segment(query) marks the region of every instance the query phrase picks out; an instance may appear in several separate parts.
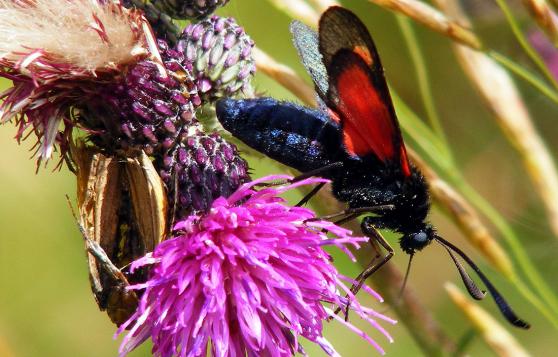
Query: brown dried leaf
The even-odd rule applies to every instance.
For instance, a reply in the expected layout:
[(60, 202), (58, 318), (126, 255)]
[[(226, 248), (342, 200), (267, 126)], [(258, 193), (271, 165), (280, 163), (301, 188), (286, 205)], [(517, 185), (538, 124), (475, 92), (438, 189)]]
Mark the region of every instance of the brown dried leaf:
[(134, 291), (127, 291), (128, 281), (113, 261), (118, 257), (118, 247), (117, 242), (119, 223), (119, 217), (118, 213), (121, 202), (120, 166), (116, 160), (95, 152), (81, 144), (72, 147), (72, 155), (76, 168), (78, 191), (77, 197), (80, 225), (83, 231), (87, 252), (90, 280), (95, 299), (100, 309), (105, 310), (113, 322), (118, 325), (126, 321), (136, 309), (138, 300)]
[(156, 245), (162, 241), (166, 231), (166, 221), (167, 203), (165, 191), (163, 183), (151, 161), (143, 151), (138, 158), (128, 159), (125, 170), (130, 190), (132, 204), (134, 214), (140, 233), (143, 238), (144, 247), (147, 252), (153, 251)]
[(144, 153), (127, 161), (109, 157), (79, 144), (72, 148), (72, 155), (77, 171), (79, 219), (87, 250), (91, 286), (99, 308), (106, 311), (113, 322), (118, 325), (122, 324), (135, 312), (138, 302), (138, 297), (135, 292), (127, 289), (129, 282), (144, 282), (146, 271), (139, 271), (133, 275), (125, 275), (121, 270), (132, 261), (151, 251), (163, 238), (166, 231), (166, 200), (163, 185), (150, 160)]

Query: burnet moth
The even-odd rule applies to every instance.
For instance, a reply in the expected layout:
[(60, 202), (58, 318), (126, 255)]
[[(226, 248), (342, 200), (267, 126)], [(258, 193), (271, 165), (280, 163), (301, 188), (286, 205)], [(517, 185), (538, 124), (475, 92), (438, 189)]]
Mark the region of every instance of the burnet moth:
[[(434, 241), (446, 249), (455, 263), (469, 293), (477, 300), (484, 298), (484, 292), (480, 291), (458, 260), (458, 255), (475, 271), (486, 286), (503, 315), (514, 326), (527, 329), (531, 326), (517, 316), (502, 296), (471, 259), (454, 245), (438, 235), (434, 227), (426, 221), (430, 206), (427, 184), (420, 171), (409, 162), (379, 56), (372, 39), (365, 26), (354, 13), (340, 7), (331, 7), (320, 17), (318, 33), (299, 22), (292, 22), (291, 29), (299, 55), (312, 78), (319, 98), (321, 109), (316, 110), (269, 98), (247, 99), (243, 100), (223, 99), (217, 103), (217, 117), (224, 127), (244, 143), (278, 161), (302, 172), (304, 176), (317, 175), (332, 179), (332, 192), (337, 199), (348, 204), (341, 221), (352, 219), (364, 213), (374, 213), (363, 218), (361, 225), (363, 233), (387, 250), (385, 257), (377, 264), (370, 264), (359, 276), (352, 292), (357, 291), (365, 280), (392, 257), (393, 250), (376, 229), (388, 229), (401, 234), (400, 245), (403, 251), (412, 256)], [(303, 201), (305, 202), (322, 187), (318, 186)]]

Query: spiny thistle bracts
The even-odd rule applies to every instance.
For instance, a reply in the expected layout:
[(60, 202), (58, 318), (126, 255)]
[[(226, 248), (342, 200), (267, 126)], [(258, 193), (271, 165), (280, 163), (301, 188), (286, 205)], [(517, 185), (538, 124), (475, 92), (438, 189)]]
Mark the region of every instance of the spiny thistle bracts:
[(193, 72), (199, 92), (204, 101), (213, 101), (219, 98), (235, 96), (242, 94), (251, 95), (253, 91), (250, 82), (255, 70), (255, 62), (252, 56), (253, 42), (244, 31), (232, 18), (223, 18), (215, 16), (198, 23), (190, 25), (185, 29), (175, 49), (185, 53), (186, 59), (193, 64)]
[(86, 103), (82, 112), (82, 122), (91, 132), (90, 139), (100, 147), (111, 152), (142, 149), (149, 155), (163, 153), (177, 143), (177, 139), (180, 133), (191, 125), (194, 117), (195, 108), (202, 103), (190, 74), (191, 66), (182, 53), (169, 48), (165, 41), (159, 40), (158, 44), (166, 74), (162, 77), (155, 62), (151, 60), (140, 61), (136, 65), (129, 67), (120, 82), (102, 89), (97, 97)]

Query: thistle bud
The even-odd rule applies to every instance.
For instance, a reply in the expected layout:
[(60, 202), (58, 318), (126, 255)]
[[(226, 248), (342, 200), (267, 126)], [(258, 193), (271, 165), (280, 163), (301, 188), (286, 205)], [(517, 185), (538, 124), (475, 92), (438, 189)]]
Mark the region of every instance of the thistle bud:
[(176, 47), (177, 51), (184, 53), (187, 60), (193, 64), (193, 73), (198, 90), (204, 100), (212, 101), (225, 96), (229, 97), (238, 95), (241, 91), (250, 94), (252, 90), (250, 81), (255, 71), (255, 62), (252, 56), (253, 42), (244, 31), (232, 18), (223, 18), (214, 16), (209, 19), (189, 26), (185, 29)]
[(227, 197), (241, 185), (249, 180), (247, 163), (239, 155), (236, 147), (222, 139), (218, 133), (208, 134), (204, 133), (199, 124), (191, 126), (188, 133), (184, 133), (180, 143), (164, 156), (161, 163), (156, 163), (156, 167), (161, 167), (160, 175), (168, 190), (169, 206), (171, 210), (171, 215), (175, 221), (182, 219), (193, 213), (203, 212), (210, 208), (213, 201), (220, 196)]
[(177, 19), (204, 19), (215, 11), (219, 7), (223, 6), (228, 3), (229, 0), (152, 0), (153, 5), (171, 17)]

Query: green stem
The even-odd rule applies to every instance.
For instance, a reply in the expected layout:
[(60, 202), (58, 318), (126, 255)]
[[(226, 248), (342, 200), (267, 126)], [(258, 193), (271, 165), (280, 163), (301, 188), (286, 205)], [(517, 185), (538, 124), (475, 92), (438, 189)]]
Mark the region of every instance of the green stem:
[(526, 53), (555, 88), (558, 88), (558, 83), (548, 69), (544, 62), (540, 56), (528, 42), (525, 36), (521, 30), (519, 25), (517, 21), (512, 13), (505, 0), (496, 0), (498, 5), (504, 14), (512, 30), (512, 31), (520, 45)]
[(410, 54), (417, 76), (419, 90), (426, 112), (428, 120), (431, 126), (444, 145), (449, 148), (448, 143), (435, 106), (431, 89), (427, 68), (422, 53), (418, 44), (418, 40), (415, 34), (411, 21), (408, 17), (401, 15), (396, 15), (397, 22), (401, 30)]
[(525, 80), (558, 105), (558, 92), (549, 86), (538, 78), (533, 74), (521, 66), (499, 53), (494, 51), (488, 51), (486, 54), (490, 57), (501, 64), (509, 70)]

